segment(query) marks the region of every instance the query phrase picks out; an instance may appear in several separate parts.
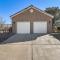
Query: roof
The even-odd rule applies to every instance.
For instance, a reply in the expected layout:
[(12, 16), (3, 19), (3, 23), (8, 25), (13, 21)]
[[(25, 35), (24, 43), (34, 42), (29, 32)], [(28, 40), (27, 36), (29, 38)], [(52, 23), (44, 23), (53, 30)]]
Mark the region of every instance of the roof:
[(29, 6), (27, 8), (23, 9), (20, 11), (10, 16), (11, 18), (27, 10), (31, 8), (33, 8), (39, 11), (44, 14), (45, 14), (50, 17), (53, 18), (55, 17), (50, 14), (44, 11), (43, 11), (40, 9), (32, 5)]

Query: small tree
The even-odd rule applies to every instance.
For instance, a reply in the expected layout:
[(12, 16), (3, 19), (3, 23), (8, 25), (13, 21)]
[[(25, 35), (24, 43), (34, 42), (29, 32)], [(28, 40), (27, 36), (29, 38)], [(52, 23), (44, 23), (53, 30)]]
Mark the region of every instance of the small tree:
[(59, 7), (49, 7), (45, 9), (46, 12), (52, 14), (53, 16), (57, 14), (55, 13), (58, 13), (60, 11)]
[(53, 23), (57, 20), (60, 20), (60, 11), (59, 7), (49, 7), (45, 9), (46, 12), (54, 16)]
[(1, 16), (0, 18), (0, 30), (3, 29), (5, 22), (5, 21)]

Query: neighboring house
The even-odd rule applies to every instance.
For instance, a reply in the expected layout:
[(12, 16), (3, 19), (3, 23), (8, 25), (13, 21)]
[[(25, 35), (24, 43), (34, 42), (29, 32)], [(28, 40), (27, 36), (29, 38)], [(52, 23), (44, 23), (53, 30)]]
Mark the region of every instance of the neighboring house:
[(56, 29), (56, 32), (60, 32), (60, 20), (56, 20), (54, 26), (55, 31)]
[(32, 5), (24, 9), (23, 10), (16, 13), (12, 15), (11, 14), (12, 22), (12, 28), (14, 33), (25, 34), (29, 33), (27, 34), (36, 33), (51, 33), (52, 31), (52, 22), (53, 16), (39, 9)]
[(58, 27), (60, 27), (60, 20), (56, 20), (55, 22), (55, 26)]

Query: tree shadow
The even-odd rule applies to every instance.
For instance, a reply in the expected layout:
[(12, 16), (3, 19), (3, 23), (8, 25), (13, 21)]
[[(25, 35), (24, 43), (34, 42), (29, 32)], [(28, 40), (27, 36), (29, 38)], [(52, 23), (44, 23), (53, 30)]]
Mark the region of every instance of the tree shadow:
[(36, 38), (47, 34), (16, 34), (14, 35), (8, 39), (4, 42), (0, 43), (3, 44), (14, 43), (23, 42), (32, 41), (36, 39)]

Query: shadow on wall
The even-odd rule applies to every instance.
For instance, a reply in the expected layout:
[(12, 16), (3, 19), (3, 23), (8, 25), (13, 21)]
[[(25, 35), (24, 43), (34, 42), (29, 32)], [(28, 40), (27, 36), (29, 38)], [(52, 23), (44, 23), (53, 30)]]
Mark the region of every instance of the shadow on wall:
[(51, 35), (60, 41), (60, 33), (53, 33), (49, 34)]
[(37, 37), (45, 35), (46, 34), (15, 34), (15, 35), (11, 37), (1, 44), (4, 44), (13, 43), (22, 42), (31, 41), (36, 39)]

